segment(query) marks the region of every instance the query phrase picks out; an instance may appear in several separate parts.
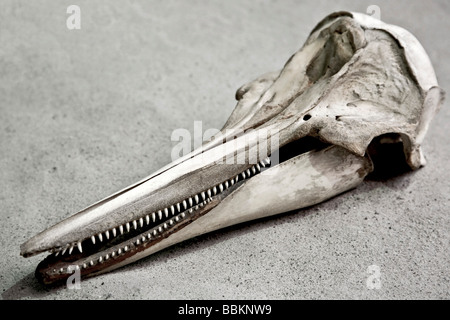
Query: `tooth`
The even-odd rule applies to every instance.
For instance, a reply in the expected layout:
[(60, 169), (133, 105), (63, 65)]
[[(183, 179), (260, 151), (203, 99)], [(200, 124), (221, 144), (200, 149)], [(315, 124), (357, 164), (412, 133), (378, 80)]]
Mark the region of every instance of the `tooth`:
[(102, 234), (100, 233), (99, 232), (98, 237), (100, 242), (104, 241), (103, 240)]
[(69, 250), (69, 255), (72, 253), (74, 246), (71, 246)]
[(187, 208), (187, 204), (186, 200), (183, 200), (183, 207), (185, 211)]
[(86, 269), (87, 268), (87, 264), (85, 263), (83, 263), (83, 268)]
[(215, 185), (213, 188), (213, 194), (216, 195), (217, 193), (217, 189)]
[(164, 211), (165, 217), (167, 218), (169, 214), (168, 208), (165, 208)]
[(154, 211), (152, 214), (152, 221), (155, 222), (156, 220), (156, 214)]
[(254, 165), (251, 169), (253, 174), (256, 174), (256, 169)]
[(173, 219), (170, 219), (169, 222), (170, 225), (173, 225), (174, 224)]
[(195, 206), (194, 210), (198, 210), (199, 206), (198, 204), (197, 206)]
[(141, 239), (142, 242), (145, 242), (146, 240), (145, 236), (144, 235)]
[(64, 255), (67, 250), (67, 247), (62, 250), (62, 255)]
[(246, 172), (246, 173), (249, 178), (251, 174), (250, 169), (247, 169)]
[(167, 229), (168, 227), (167, 223), (164, 223), (163, 227), (165, 228), (163, 229)]
[(111, 254), (111, 257), (113, 257), (117, 254), (116, 253), (114, 250)]
[(138, 238), (136, 241), (136, 246), (140, 245), (140, 241)]
[(109, 231), (108, 230), (106, 231), (105, 232), (106, 239), (109, 239), (110, 235), (109, 237)]
[(195, 203), (198, 204), (199, 203), (199, 199), (198, 195), (195, 195), (194, 200), (195, 198)]
[(239, 180), (239, 178), (238, 174), (235, 178), (235, 182), (236, 184)]
[(78, 242), (77, 245), (79, 252), (82, 253), (82, 247), (81, 242)]
[(89, 263), (92, 267), (94, 264), (93, 259), (92, 261), (91, 259)]
[(116, 233), (116, 228), (114, 228), (112, 229), (113, 237), (116, 237), (117, 231)]
[(269, 157), (267, 157), (264, 161), (266, 165), (270, 165), (271, 162)]
[(189, 206), (192, 206), (193, 205), (193, 201), (191, 197), (187, 200), (189, 201)]
[(103, 257), (101, 255), (99, 258), (99, 262), (100, 264), (103, 260)]
[(146, 224), (148, 225), (150, 223), (150, 219), (149, 215), (146, 215)]
[(173, 205), (170, 207), (171, 213), (173, 216), (175, 213), (175, 209)]
[(158, 230), (161, 234), (163, 231), (162, 227), (160, 226), (158, 229)]
[(148, 233), (147, 236), (148, 239), (152, 238), (151, 237), (151, 233)]
[(128, 246), (125, 246), (124, 248), (124, 252), (127, 252), (128, 250)]
[(204, 202), (205, 199), (206, 201), (206, 196), (205, 192), (201, 192), (201, 196)]
[(59, 255), (61, 252), (62, 251), (58, 251), (55, 253), (55, 257)]
[(219, 189), (221, 193), (223, 190), (223, 185), (221, 184), (219, 184)]
[(60, 273), (63, 273), (64, 272), (64, 268), (60, 268)]
[(162, 212), (160, 209), (158, 212), (158, 217), (161, 221), (162, 217)]
[(185, 218), (186, 214), (185, 216), (185, 212), (183, 212), (182, 214), (181, 212), (181, 217), (184, 218)]
[(130, 230), (130, 223), (128, 222), (127, 221), (126, 226), (127, 232), (131, 231)]
[(124, 233), (123, 226), (124, 225), (120, 225), (119, 228), (120, 233), (123, 234)]
[(176, 205), (178, 213), (179, 212), (181, 212), (181, 208), (180, 203), (177, 203)]
[(105, 260), (108, 260), (109, 258), (109, 254), (106, 254), (105, 256)]
[(142, 216), (139, 220), (139, 223), (140, 227), (143, 227), (144, 223)]
[(231, 186), (234, 185), (235, 182), (234, 179), (232, 179), (230, 180)]
[(262, 167), (266, 167), (265, 163), (262, 161), (259, 162), (259, 163)]
[(243, 179), (247, 178), (246, 177), (245, 172), (242, 172), (241, 174)]
[(157, 232), (158, 233), (156, 229), (153, 231), (154, 236), (157, 236)]
[(208, 189), (207, 192), (208, 197), (211, 198), (212, 194), (211, 193), (211, 189)]
[(137, 230), (137, 222), (135, 219), (132, 223), (135, 230)]
[(193, 212), (193, 208), (190, 208), (189, 211), (189, 213), (192, 213)]
[(229, 183), (227, 180), (224, 184), (225, 189), (228, 189), (229, 185)]
[(91, 240), (94, 245), (95, 245), (95, 236), (91, 236)]
[(122, 252), (122, 249), (120, 247), (118, 250), (118, 254), (119, 256)]
[(258, 164), (256, 164), (256, 169), (259, 173), (261, 170), (261, 166)]

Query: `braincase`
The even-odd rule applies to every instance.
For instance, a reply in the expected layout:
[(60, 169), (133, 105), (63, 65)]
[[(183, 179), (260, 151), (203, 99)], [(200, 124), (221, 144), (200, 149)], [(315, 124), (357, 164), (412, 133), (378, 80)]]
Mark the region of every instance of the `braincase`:
[(420, 120), (424, 97), (409, 71), (397, 42), (389, 34), (379, 30), (366, 30), (367, 45), (355, 54), (352, 58), (334, 77), (329, 84), (329, 90), (320, 100), (310, 114), (315, 118), (314, 131), (327, 141), (344, 146), (358, 153), (363, 153), (372, 139), (381, 134), (393, 132), (409, 135), (413, 135), (416, 127)]
[[(362, 45), (347, 62), (329, 79), (322, 78), (310, 88), (310, 96), (320, 97), (313, 103), (309, 102), (305, 104), (305, 97), (298, 97), (300, 108), (285, 109), (286, 111), (295, 112), (307, 110), (311, 119), (308, 125), (309, 134), (315, 135), (328, 142), (342, 146), (363, 156), (368, 146), (375, 137), (390, 133), (396, 133), (403, 140), (406, 160), (413, 169), (425, 164), (420, 149), (420, 144), (427, 130), (429, 123), (442, 102), (444, 94), (437, 84), (433, 69), (427, 55), (418, 41), (407, 31), (398, 27), (388, 25), (365, 16), (357, 21), (364, 33), (351, 33), (358, 36), (356, 42)], [(326, 19), (321, 29), (315, 30), (307, 42), (316, 41), (326, 32), (343, 23), (348, 23), (348, 16), (338, 18)], [(323, 63), (325, 64), (332, 62), (331, 58)]]
[(364, 155), (368, 146), (375, 137), (390, 133), (397, 133), (403, 140), (407, 160), (412, 168), (417, 168), (424, 163), (420, 150), (420, 144), (432, 118), (442, 101), (443, 91), (438, 87), (434, 72), (428, 57), (417, 39), (404, 29), (387, 24), (365, 15), (345, 12), (340, 12), (328, 16), (316, 26), (300, 50), (288, 60), (281, 71), (265, 75), (242, 87), (237, 93), (238, 103), (226, 126), (238, 126), (244, 129), (268, 126), (277, 126), (282, 130), (281, 135), (287, 136), (286, 141), (308, 135), (317, 137), (329, 143), (342, 146), (359, 155)]

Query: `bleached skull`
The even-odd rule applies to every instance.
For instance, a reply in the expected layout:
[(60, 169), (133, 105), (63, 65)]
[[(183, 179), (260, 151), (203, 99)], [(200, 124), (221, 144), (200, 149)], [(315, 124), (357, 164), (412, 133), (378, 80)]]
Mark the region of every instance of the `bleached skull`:
[[(425, 164), (420, 147), (430, 122), (442, 102), (444, 94), (439, 87), (429, 58), (416, 38), (405, 30), (359, 13), (339, 12), (328, 16), (315, 27), (303, 47), (289, 59), (281, 71), (267, 74), (240, 88), (237, 93), (238, 104), (222, 130), (222, 135), (133, 185), (85, 209), (35, 236), (21, 246), (21, 255), (29, 256), (45, 251), (53, 252), (38, 267), (36, 274), (46, 285), (65, 279), (70, 275), (69, 265), (76, 265), (84, 277), (112, 270), (192, 237), (238, 223), (313, 205), (357, 186), (374, 167), (367, 148), (380, 137), (393, 137), (402, 142), (406, 161), (413, 170)], [(250, 133), (250, 129), (266, 132), (270, 153), (268, 158)], [(247, 154), (242, 162), (224, 162), (223, 159), (235, 158), (242, 153)], [(230, 139), (237, 131), (245, 133), (235, 139)], [(256, 161), (251, 161), (253, 151)], [(278, 161), (273, 161), (276, 153)]]

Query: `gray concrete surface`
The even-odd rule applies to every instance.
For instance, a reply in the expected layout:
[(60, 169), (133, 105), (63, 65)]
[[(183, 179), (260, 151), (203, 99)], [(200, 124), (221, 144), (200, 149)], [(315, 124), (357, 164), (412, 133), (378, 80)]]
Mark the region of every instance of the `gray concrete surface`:
[[(449, 39), (450, 21), (450, 3), (446, 1), (167, 1), (1, 1), (0, 18), (0, 292), (3, 299), (373, 299), (450, 299), (449, 251), (450, 145), (450, 109), (447, 101), (433, 122), (423, 145), (429, 165), (416, 172), (409, 172), (385, 181), (366, 181), (356, 189), (312, 208), (238, 226), (190, 240), (114, 272), (81, 282), (81, 290), (49, 290), (38, 284), (32, 273), (43, 255), (26, 259), (19, 256), (19, 245), (30, 237), (73, 213), (151, 173), (170, 161), (172, 131), (177, 128), (193, 129), (194, 120), (203, 120), (203, 129), (222, 127), (235, 104), (234, 92), (242, 84), (266, 72), (279, 69), (302, 44), (316, 23), (332, 11), (345, 10), (365, 12), (369, 4), (380, 6), (382, 20), (407, 28), (423, 43), (434, 65), (441, 86), (448, 91), (450, 87)], [(68, 30), (66, 9), (72, 3), (81, 7), (81, 30)], [(370, 290), (366, 285), (370, 265), (379, 266), (381, 274), (381, 289)]]

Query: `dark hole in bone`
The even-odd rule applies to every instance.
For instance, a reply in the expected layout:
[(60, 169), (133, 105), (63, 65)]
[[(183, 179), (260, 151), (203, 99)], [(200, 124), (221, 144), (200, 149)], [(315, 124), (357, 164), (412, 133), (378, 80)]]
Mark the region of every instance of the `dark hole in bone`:
[(374, 164), (374, 171), (367, 176), (366, 180), (379, 181), (384, 181), (401, 175), (411, 170), (406, 161), (404, 150), (403, 142), (399, 134), (393, 133), (389, 133), (377, 137), (373, 139), (368, 148), (368, 153)]
[(303, 118), (304, 121), (309, 121), (307, 120), (311, 119), (312, 116), (310, 114), (306, 114)]
[(330, 145), (327, 144), (314, 137), (307, 136), (297, 140), (293, 141), (282, 147), (278, 150), (279, 154), (279, 162), (281, 163), (299, 155), (307, 152), (313, 150), (320, 150)]

